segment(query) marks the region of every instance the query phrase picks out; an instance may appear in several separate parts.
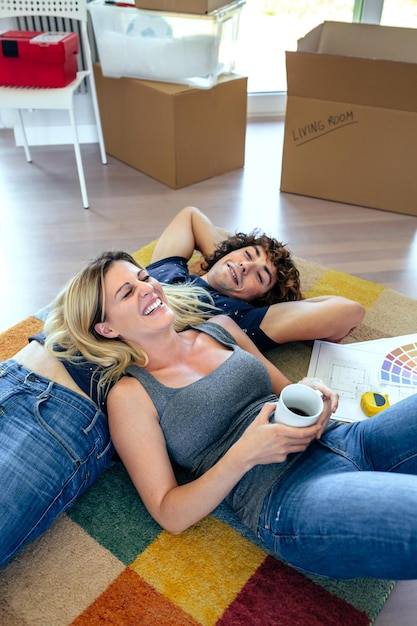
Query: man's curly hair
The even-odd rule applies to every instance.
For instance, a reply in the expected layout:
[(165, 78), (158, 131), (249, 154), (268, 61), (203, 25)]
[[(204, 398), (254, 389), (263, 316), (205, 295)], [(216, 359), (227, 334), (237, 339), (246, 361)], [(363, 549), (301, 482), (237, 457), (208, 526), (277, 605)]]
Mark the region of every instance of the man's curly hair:
[(269, 261), (271, 261), (275, 268), (277, 277), (276, 281), (269, 291), (262, 296), (250, 302), (255, 306), (267, 306), (280, 302), (302, 300), (299, 272), (296, 267), (289, 251), (284, 244), (260, 231), (258, 228), (247, 234), (241, 233), (233, 234), (216, 246), (214, 253), (210, 255), (204, 256), (204, 260), (202, 264), (202, 269), (206, 271), (210, 270), (216, 262), (226, 255), (235, 250), (250, 246), (261, 246), (265, 252)]

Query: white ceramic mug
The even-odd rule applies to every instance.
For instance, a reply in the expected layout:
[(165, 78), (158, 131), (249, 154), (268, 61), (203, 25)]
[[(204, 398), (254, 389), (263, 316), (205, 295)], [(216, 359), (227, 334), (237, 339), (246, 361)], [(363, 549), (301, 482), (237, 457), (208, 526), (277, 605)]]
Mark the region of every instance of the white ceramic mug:
[(278, 400), (273, 419), (274, 422), (278, 422), (297, 427), (309, 426), (315, 424), (323, 410), (323, 401), (321, 392), (303, 384), (298, 383), (286, 386), (282, 391)]

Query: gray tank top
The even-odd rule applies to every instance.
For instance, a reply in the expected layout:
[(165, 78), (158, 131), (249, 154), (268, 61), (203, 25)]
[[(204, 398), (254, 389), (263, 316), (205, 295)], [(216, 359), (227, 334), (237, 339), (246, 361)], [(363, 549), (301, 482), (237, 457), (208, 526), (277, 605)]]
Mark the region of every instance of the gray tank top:
[[(136, 365), (129, 365), (126, 374), (137, 378), (147, 391), (156, 408), (165, 438), (168, 452), (172, 462), (186, 472), (188, 479), (197, 478), (215, 464), (238, 439), (258, 414), (265, 402), (276, 401), (268, 371), (257, 358), (240, 348), (229, 332), (213, 322), (205, 322), (194, 328), (200, 332), (204, 332), (232, 351), (230, 357), (206, 377), (182, 388), (170, 388), (161, 383), (151, 373)], [(299, 455), (293, 455), (286, 462), (266, 465), (257, 465), (245, 474), (226, 499), (245, 524), (256, 532), (260, 511), (266, 494), (286, 469)]]

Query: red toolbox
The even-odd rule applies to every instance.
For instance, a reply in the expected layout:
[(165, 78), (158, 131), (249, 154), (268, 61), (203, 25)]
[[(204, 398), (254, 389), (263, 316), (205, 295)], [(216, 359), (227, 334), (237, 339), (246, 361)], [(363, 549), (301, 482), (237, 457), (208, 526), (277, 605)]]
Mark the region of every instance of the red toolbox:
[(77, 55), (79, 47), (79, 41), (77, 33), (26, 31), (14, 31), (10, 30), (0, 34), (0, 85), (15, 86), (50, 87), (64, 87), (75, 79), (77, 70)]

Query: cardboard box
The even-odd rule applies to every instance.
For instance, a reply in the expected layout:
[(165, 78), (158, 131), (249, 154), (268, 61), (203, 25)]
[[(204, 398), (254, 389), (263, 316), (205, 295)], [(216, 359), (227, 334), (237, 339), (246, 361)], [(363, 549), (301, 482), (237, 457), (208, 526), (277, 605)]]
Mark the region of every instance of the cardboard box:
[(47, 87), (64, 87), (75, 79), (77, 70), (77, 57), (79, 45), (78, 35), (74, 33), (58, 32), (23, 31), (7, 31), (0, 34), (0, 84), (10, 86)]
[(109, 154), (169, 186), (175, 190), (244, 166), (246, 127), (247, 91), (247, 78), (235, 75), (221, 77), (217, 85), (208, 90), (194, 89), (184, 85), (127, 78), (116, 79), (103, 76), (99, 65), (95, 64), (94, 71), (106, 149)]
[(288, 92), (281, 181), (281, 191), (392, 211), (417, 216), (417, 178), (416, 174), (417, 134), (417, 30), (364, 24), (325, 22), (298, 41), (297, 52), (286, 52)]
[(196, 14), (207, 14), (230, 3), (231, 0), (135, 0), (135, 7), (142, 9), (149, 9), (153, 10), (174, 12)]

